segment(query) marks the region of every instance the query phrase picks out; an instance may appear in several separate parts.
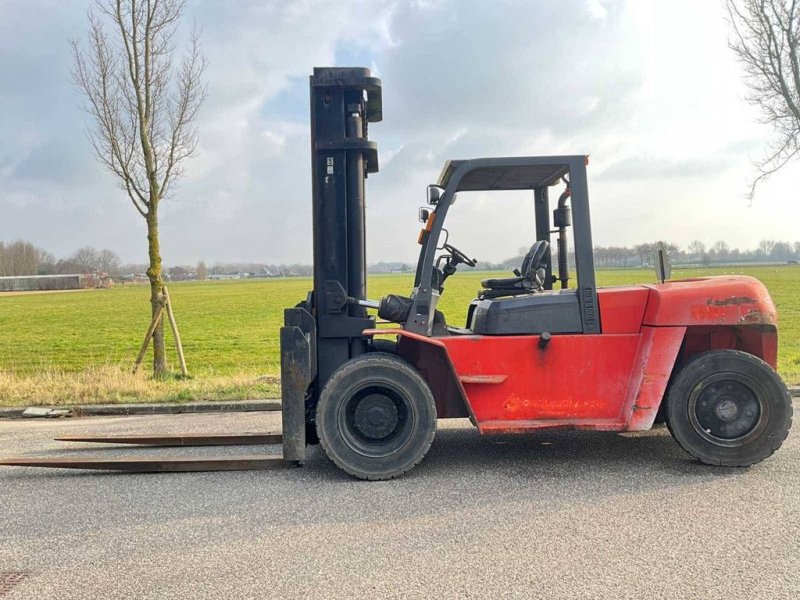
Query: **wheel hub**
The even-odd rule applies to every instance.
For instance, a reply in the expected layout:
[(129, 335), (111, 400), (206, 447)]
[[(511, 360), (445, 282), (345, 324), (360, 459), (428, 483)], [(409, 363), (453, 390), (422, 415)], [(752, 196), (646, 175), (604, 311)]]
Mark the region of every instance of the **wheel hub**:
[(718, 402), (714, 410), (717, 417), (723, 422), (728, 423), (736, 420), (739, 412), (737, 404), (734, 400), (726, 398)]
[(399, 417), (397, 407), (393, 399), (385, 395), (373, 393), (366, 396), (359, 401), (355, 409), (354, 418), (356, 427), (361, 434), (370, 440), (379, 440), (387, 437), (395, 431), (399, 422)]
[(700, 430), (701, 434), (713, 441), (714, 439), (728, 441), (739, 439), (749, 434), (758, 424), (761, 413), (759, 399), (751, 388), (742, 381), (732, 380), (721, 380), (713, 383), (701, 391), (695, 398), (693, 421)]

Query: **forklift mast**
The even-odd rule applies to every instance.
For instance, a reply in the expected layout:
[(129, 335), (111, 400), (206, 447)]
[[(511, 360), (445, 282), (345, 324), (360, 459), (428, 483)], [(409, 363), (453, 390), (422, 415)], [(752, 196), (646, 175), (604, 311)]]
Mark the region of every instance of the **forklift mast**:
[(281, 334), (281, 375), (284, 460), (299, 461), (304, 460), (306, 439), (316, 436), (313, 428), (314, 414), (320, 391), (335, 370), (352, 358), (367, 351), (367, 341), (361, 332), (375, 326), (375, 320), (367, 316), (366, 309), (355, 302), (366, 298), (365, 199), (365, 180), (368, 174), (378, 172), (377, 143), (368, 140), (368, 123), (382, 120), (381, 82), (365, 68), (315, 68), (310, 80), (314, 288), (305, 301), (293, 308), (286, 309)]
[(315, 68), (310, 80), (313, 213), (313, 301), (319, 336), (317, 351), (318, 389), (322, 387), (332, 373), (347, 360), (366, 351), (366, 339), (361, 335), (364, 329), (374, 326), (374, 320), (367, 317), (366, 309), (347, 299), (366, 299), (365, 196), (365, 177), (378, 171), (377, 143), (368, 140), (368, 124), (382, 119), (380, 80), (370, 76), (370, 70), (363, 68)]

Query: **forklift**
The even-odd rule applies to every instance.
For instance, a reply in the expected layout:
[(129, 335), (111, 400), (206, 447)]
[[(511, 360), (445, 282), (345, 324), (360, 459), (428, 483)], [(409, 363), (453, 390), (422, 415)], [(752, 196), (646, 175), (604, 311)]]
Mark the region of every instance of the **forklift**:
[[(310, 80), (314, 288), (298, 305), (286, 309), (281, 334), (282, 432), (203, 436), (88, 436), (61, 438), (67, 441), (139, 444), (149, 446), (283, 444), (281, 456), (119, 458), (115, 459), (27, 458), (3, 459), (0, 464), (148, 472), (276, 468), (303, 464), (308, 444), (319, 444), (330, 459), (346, 473), (364, 480), (387, 480), (401, 475), (420, 463), (434, 440), (438, 418), (468, 418), (481, 435), (526, 434), (551, 428), (622, 432), (647, 430), (663, 420), (680, 446), (700, 463), (724, 466), (751, 466), (778, 450), (790, 430), (793, 410), (789, 392), (777, 372), (777, 312), (765, 286), (752, 277), (726, 276), (669, 281), (663, 271), (657, 284), (599, 288), (595, 281), (585, 155), (488, 158), (447, 161), (436, 182), (427, 188), (427, 207), (420, 209), (419, 259), (410, 295), (389, 295), (377, 301), (366, 297), (365, 180), (379, 170), (377, 145), (368, 139), (368, 125), (382, 120), (381, 82), (365, 68), (315, 68)], [(478, 262), (450, 242), (445, 222), (459, 192), (530, 191), (533, 203), (532, 246), (510, 277), (484, 279), (462, 326), (449, 325), (437, 305), (447, 280), (461, 267), (474, 268)], [(569, 231), (572, 238), (575, 274), (569, 273)], [(561, 192), (551, 208), (550, 189)]]

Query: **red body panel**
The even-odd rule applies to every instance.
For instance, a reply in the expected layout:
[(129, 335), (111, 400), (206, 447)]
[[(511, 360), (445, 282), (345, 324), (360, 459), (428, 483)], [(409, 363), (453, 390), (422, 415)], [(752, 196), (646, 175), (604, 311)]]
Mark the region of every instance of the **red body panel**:
[(640, 286), (628, 286), (624, 287), (599, 288), (597, 292), (601, 318), (602, 333), (638, 333), (641, 329), (643, 317), (650, 292), (647, 288)]
[[(644, 328), (641, 333), (589, 335), (555, 335), (545, 350), (538, 347), (539, 336), (457, 336), (429, 338), (399, 330), (367, 330), (366, 334), (396, 334), (402, 338), (401, 353), (415, 363), (414, 357), (424, 355), (418, 346), (433, 346), (444, 350), (453, 368), (448, 370), (471, 416), (482, 433), (507, 433), (528, 431), (548, 427), (564, 427), (607, 430), (647, 429), (651, 426), (667, 384), (685, 333), (685, 328)], [(440, 381), (447, 373), (430, 374), (430, 365), (418, 364), (418, 368), (434, 381)], [(437, 399), (437, 406), (446, 402)]]
[(755, 278), (744, 276), (720, 276), (706, 278), (692, 279), (645, 286), (650, 290), (650, 295), (642, 324), (656, 326), (741, 325), (776, 325), (777, 319), (775, 307), (765, 286)]
[(646, 430), (651, 428), (664, 396), (686, 332), (686, 328), (680, 327), (642, 327), (641, 340), (621, 416), (626, 422), (625, 430)]
[(602, 334), (553, 335), (546, 348), (538, 348), (539, 335), (501, 336), (456, 335), (434, 338), (410, 333), (400, 329), (364, 331), (365, 335), (386, 334), (401, 336), (398, 353), (416, 366), (432, 387), (440, 417), (469, 415), (482, 433), (522, 432), (548, 427), (612, 430), (642, 430), (651, 428), (676, 363), (696, 353), (715, 348), (736, 348), (755, 354), (774, 365), (777, 343), (775, 308), (764, 285), (751, 277), (716, 277), (649, 285), (598, 289)]
[(463, 386), (473, 413), (481, 430), (510, 426), (523, 427), (544, 421), (576, 422), (587, 419), (618, 423), (639, 342), (639, 334), (620, 335), (555, 335), (545, 350), (538, 347), (539, 336), (457, 336), (441, 338)]

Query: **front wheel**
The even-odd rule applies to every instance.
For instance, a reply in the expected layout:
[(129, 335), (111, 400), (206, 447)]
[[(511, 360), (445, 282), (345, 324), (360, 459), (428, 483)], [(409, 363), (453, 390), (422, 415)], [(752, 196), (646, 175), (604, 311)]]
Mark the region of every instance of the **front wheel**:
[(316, 427), (321, 446), (336, 465), (349, 474), (362, 479), (375, 480), (391, 479), (405, 473), (421, 461), (432, 443), (436, 429), (436, 409), (434, 399), (428, 384), (410, 364), (395, 355), (375, 352), (362, 355), (346, 363), (333, 374), (324, 387), (316, 410)]
[(747, 466), (760, 462), (775, 452), (786, 438), (791, 425), (793, 412), (791, 398), (783, 381), (769, 365), (755, 356), (735, 350), (715, 350), (698, 355), (681, 370), (671, 386), (667, 399), (667, 424), (674, 438), (684, 450), (703, 463), (724, 466)]

